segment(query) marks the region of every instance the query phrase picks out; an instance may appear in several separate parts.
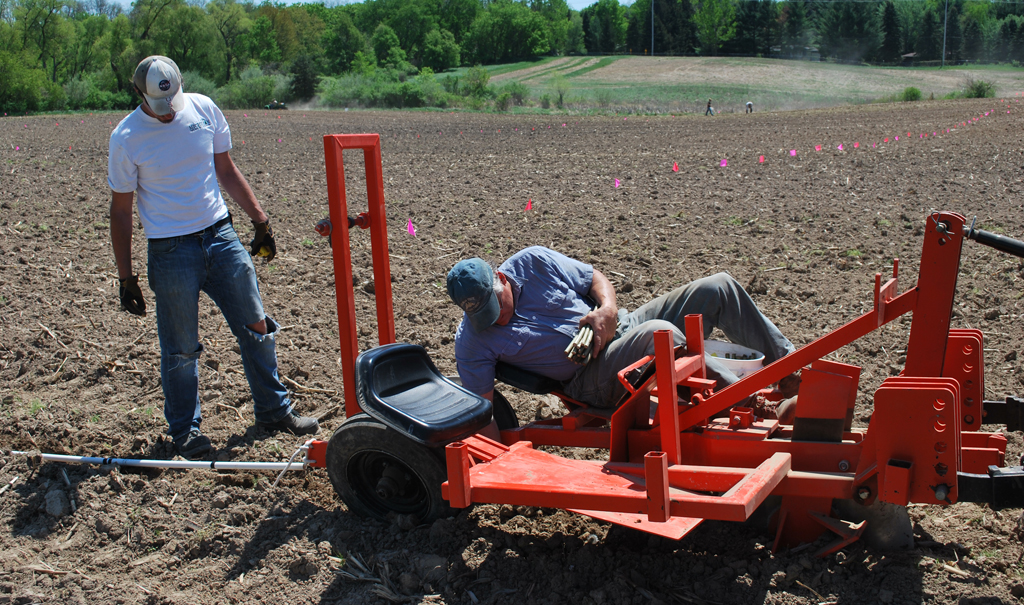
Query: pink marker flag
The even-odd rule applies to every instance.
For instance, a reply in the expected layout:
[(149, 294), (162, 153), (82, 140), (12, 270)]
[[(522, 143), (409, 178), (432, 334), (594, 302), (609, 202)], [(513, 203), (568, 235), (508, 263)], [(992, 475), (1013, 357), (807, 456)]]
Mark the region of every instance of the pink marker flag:
[(841, 151), (843, 150), (843, 145), (841, 144), (840, 143), (837, 147), (838, 150)]
[(720, 167), (727, 167), (728, 163), (727, 159), (722, 159), (720, 163)]
[(16, 146), (15, 149), (17, 151), (19, 151), (20, 150), (20, 146)]
[(760, 156), (759, 157), (759, 163), (764, 163), (765, 159), (766, 158), (762, 155)]
[(526, 211), (532, 210), (532, 199), (528, 199), (528, 202), (525, 208), (525, 212)]
[(416, 236), (416, 231), (414, 226), (411, 220), (411, 218), (408, 219), (407, 229), (408, 233), (413, 236)]
[(887, 143), (889, 142), (889, 138), (885, 138), (883, 142)]
[(674, 162), (672, 170), (674, 171), (672, 172), (678, 172), (679, 169), (678, 166), (677, 162)]
[(820, 152), (821, 150), (821, 145), (816, 145), (815, 148), (815, 150)]
[(854, 145), (854, 149), (859, 148), (859, 142), (855, 142)]
[(897, 141), (899, 140), (899, 136), (897, 135), (895, 138), (896, 142)]
[(872, 146), (872, 148), (876, 148), (877, 144), (875, 143), (873, 143)]
[(797, 151), (795, 149), (791, 149), (793, 150), (790, 150), (790, 155), (791, 157), (795, 157), (797, 155)]
[(620, 186), (620, 180), (616, 178), (614, 181), (614, 186), (615, 188), (619, 188)]
[(245, 113), (244, 112), (243, 117), (247, 118), (249, 116)]

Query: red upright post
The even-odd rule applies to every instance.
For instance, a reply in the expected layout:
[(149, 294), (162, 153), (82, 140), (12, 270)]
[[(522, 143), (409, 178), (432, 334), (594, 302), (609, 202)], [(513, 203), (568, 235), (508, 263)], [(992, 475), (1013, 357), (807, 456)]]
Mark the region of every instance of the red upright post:
[(904, 372), (904, 376), (942, 376), (952, 308), (958, 274), (965, 218), (957, 213), (932, 213), (927, 219), (918, 285), (918, 303), (914, 310)]
[(658, 414), (660, 427), (661, 449), (666, 455), (668, 465), (676, 465), (681, 463), (681, 452), (679, 428), (678, 398), (674, 359), (674, 345), (671, 330), (659, 330), (654, 333), (656, 374), (658, 392)]
[(339, 336), (345, 399), (346, 416), (350, 417), (360, 412), (355, 389), (355, 362), (359, 352), (356, 325), (350, 242), (347, 226), (348, 211), (344, 172), (343, 153), (344, 149), (363, 149), (366, 169), (368, 203), (367, 222), (370, 230), (379, 340), (381, 344), (394, 343), (395, 337), (387, 237), (387, 221), (385, 211), (379, 134), (361, 134), (357, 135), (325, 135), (324, 142), (330, 223), (339, 227), (332, 229), (331, 237), (339, 328)]

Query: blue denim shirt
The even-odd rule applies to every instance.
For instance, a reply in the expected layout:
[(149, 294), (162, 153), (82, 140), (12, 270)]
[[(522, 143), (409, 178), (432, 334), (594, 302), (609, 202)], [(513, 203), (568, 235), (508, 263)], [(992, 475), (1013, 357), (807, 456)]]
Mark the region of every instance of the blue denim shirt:
[(506, 276), (512, 288), (515, 311), (509, 323), (503, 326), (495, 324), (480, 332), (474, 331), (465, 315), (456, 332), (455, 351), (458, 372), (466, 389), (477, 394), (484, 394), (494, 389), (495, 363), (501, 361), (532, 372), (561, 381), (567, 381), (582, 367), (568, 360), (564, 351), (579, 327), (579, 322), (592, 309), (586, 299), (593, 283), (593, 267), (544, 247), (535, 246), (517, 252), (497, 269)]

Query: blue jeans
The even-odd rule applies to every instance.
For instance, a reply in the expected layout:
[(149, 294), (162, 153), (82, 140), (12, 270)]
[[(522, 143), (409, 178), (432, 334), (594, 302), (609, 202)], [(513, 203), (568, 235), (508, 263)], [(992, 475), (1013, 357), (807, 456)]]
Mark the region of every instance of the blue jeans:
[[(619, 326), (615, 339), (604, 348), (599, 355), (578, 372), (566, 387), (566, 393), (572, 398), (600, 407), (612, 407), (619, 403), (626, 391), (617, 378), (618, 371), (641, 358), (654, 353), (654, 331), (671, 329), (675, 346), (685, 344), (685, 315), (702, 314), (705, 339), (709, 337), (715, 327), (720, 328), (731, 342), (763, 352), (766, 365), (794, 351), (795, 347), (757, 307), (749, 295), (735, 279), (723, 272), (691, 282), (649, 302), (631, 313), (619, 310)], [(716, 380), (718, 390), (738, 381), (738, 377), (716, 359), (706, 355), (705, 360), (709, 378)]]
[[(251, 258), (230, 223), (220, 227), (212, 226), (199, 233), (176, 237), (148, 240), (149, 284), (155, 295), (158, 334), (161, 351), (161, 379), (165, 399), (164, 412), (172, 438), (180, 438), (201, 424), (201, 416), (198, 389), (198, 360), (204, 348), (198, 339), (198, 303), (200, 292), (205, 292), (220, 309), (239, 345), (244, 371), (253, 396), (255, 417), (258, 422), (274, 422), (288, 415), (292, 408), (285, 388), (278, 378), (275, 338), (278, 327), (269, 316), (265, 315)], [(246, 326), (266, 319), (267, 334), (261, 335)]]

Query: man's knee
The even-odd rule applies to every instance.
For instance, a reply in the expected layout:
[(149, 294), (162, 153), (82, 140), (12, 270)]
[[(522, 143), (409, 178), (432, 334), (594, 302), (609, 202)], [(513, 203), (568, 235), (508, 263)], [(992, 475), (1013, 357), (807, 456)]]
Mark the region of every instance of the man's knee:
[(692, 285), (704, 290), (716, 290), (720, 291), (729, 290), (739, 287), (738, 282), (731, 275), (726, 272), (720, 272), (695, 281)]
[(267, 334), (266, 320), (265, 319), (252, 324), (248, 324), (247, 327), (251, 330), (259, 334), (263, 335)]

